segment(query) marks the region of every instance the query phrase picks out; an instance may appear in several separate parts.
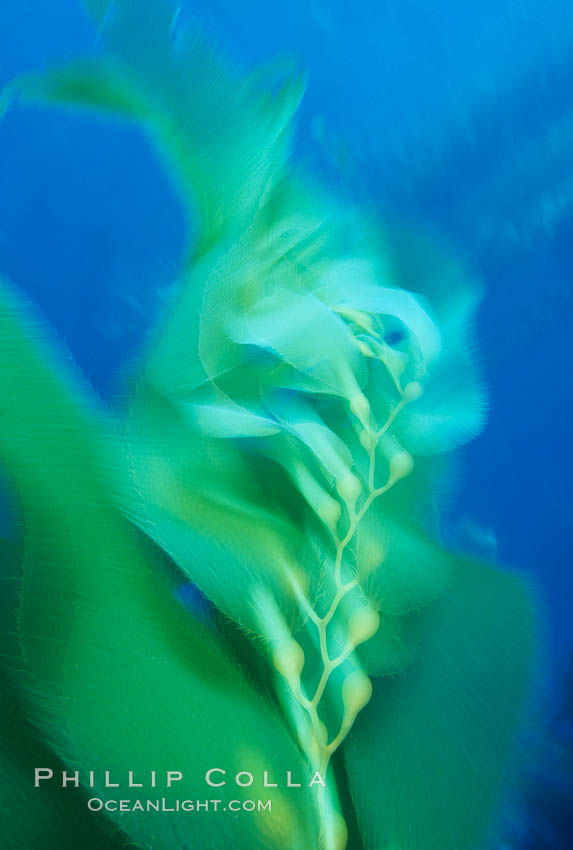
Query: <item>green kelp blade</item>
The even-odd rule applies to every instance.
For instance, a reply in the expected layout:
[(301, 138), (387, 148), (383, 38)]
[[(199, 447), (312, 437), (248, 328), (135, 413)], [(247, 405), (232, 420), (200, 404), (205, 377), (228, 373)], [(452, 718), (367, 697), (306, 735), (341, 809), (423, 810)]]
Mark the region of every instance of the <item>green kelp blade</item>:
[(356, 535), (356, 550), (357, 574), (365, 593), (374, 603), (377, 609), (381, 609), (388, 614), (399, 615), (423, 608), (443, 593), (447, 587), (452, 570), (452, 556), (406, 515), (386, 510), (382, 499), (373, 505), (361, 524)]
[(251, 218), (269, 181), (284, 162), (290, 146), (290, 121), (299, 104), (304, 88), (304, 80), (291, 68), (278, 66), (246, 76), (202, 39), (195, 26), (186, 24), (181, 6), (161, 0), (109, 0), (105, 2), (86, 0), (84, 5), (98, 24), (106, 51), (128, 75), (160, 108), (157, 125), (159, 138), (184, 182), (185, 204), (194, 196), (194, 207), (199, 213), (202, 237), (207, 245), (213, 244), (222, 233), (237, 226), (242, 229)]
[(0, 99), (0, 115), (14, 103), (20, 101), (40, 104), (52, 101), (71, 106), (83, 106), (99, 109), (126, 118), (143, 121), (151, 114), (148, 103), (119, 71), (111, 64), (105, 64), (103, 60), (98, 61), (82, 60), (75, 64), (53, 69), (44, 73), (31, 73), (20, 76), (6, 86)]
[[(194, 621), (174, 598), (173, 588), (132, 527), (109, 505), (99, 464), (105, 431), (86, 394), (70, 377), (64, 363), (41, 338), (40, 324), (32, 320), (4, 283), (0, 290), (0, 458), (19, 494), (27, 525), (19, 618), (19, 637), (26, 674), (21, 674), (21, 695), (46, 741), (70, 769), (95, 770), (96, 782), (90, 796), (115, 799), (166, 799), (168, 807), (175, 799), (271, 799), (272, 811), (245, 813), (128, 811), (109, 815), (139, 844), (165, 850), (182, 847), (303, 848), (316, 844), (317, 828), (310, 794), (283, 790), (287, 769), (298, 772), (302, 783), (309, 780), (300, 753), (268, 703), (256, 695), (232, 661), (204, 628)], [(211, 766), (226, 769), (229, 785), (214, 790), (205, 784), (204, 775)], [(239, 770), (250, 770), (256, 778), (252, 787), (238, 788), (232, 779)], [(272, 767), (282, 788), (262, 788), (263, 770)], [(185, 780), (165, 788), (165, 771), (182, 771)], [(105, 769), (118, 778), (121, 788), (103, 788)], [(129, 769), (144, 789), (126, 788)], [(150, 788), (150, 770), (157, 771), (157, 788)]]
[(482, 844), (495, 817), (514, 752), (516, 733), (525, 717), (535, 649), (532, 597), (526, 585), (513, 575), (467, 561), (460, 561), (448, 592), (426, 610), (423, 641), (418, 658), (403, 677), (374, 679), (372, 700), (359, 716), (344, 748), (352, 795), (368, 850), (474, 850)]
[(75, 850), (79, 846), (88, 850), (116, 850), (121, 846), (111, 836), (111, 824), (87, 810), (81, 792), (72, 790), (63, 795), (60, 787), (49, 785), (41, 789), (34, 788), (34, 767), (54, 763), (56, 758), (43, 741), (41, 735), (25, 715), (25, 708), (17, 700), (17, 680), (18, 655), (15, 635), (18, 582), (21, 572), (22, 546), (20, 535), (16, 533), (15, 539), (0, 538), (0, 790), (1, 810), (0, 833), (4, 850), (21, 850), (29, 848), (36, 850)]
[(213, 245), (224, 233), (242, 226), (252, 217), (268, 185), (284, 162), (290, 147), (289, 124), (302, 96), (305, 81), (291, 68), (280, 65), (248, 76), (241, 74), (229, 59), (210, 47), (194, 25), (176, 21), (176, 7), (161, 0), (117, 0), (113, 2), (84, 4), (100, 28), (106, 57), (24, 78), (9, 87), (4, 97), (4, 106), (19, 97), (60, 101), (95, 107), (141, 120), (173, 169), (186, 213), (199, 219), (199, 252)]
[[(304, 81), (292, 69), (281, 65), (247, 75), (236, 69), (227, 57), (212, 49), (194, 26), (175, 21), (175, 8), (163, 0), (121, 1), (85, 4), (100, 27), (105, 54), (39, 74), (25, 75), (6, 87), (0, 105), (0, 112), (14, 101), (56, 102), (86, 106), (136, 120), (152, 138), (171, 175), (194, 234), (198, 232), (193, 268), (179, 294), (181, 301), (168, 324), (161, 328), (161, 342), (151, 363), (151, 377), (162, 390), (171, 384), (172, 356), (176, 355), (187, 386), (197, 386), (240, 361), (239, 347), (228, 340), (229, 330), (217, 316), (237, 309), (217, 265), (222, 243), (228, 252), (236, 239), (250, 226), (261, 203), (279, 181), (290, 149), (292, 119), (303, 93)], [(243, 279), (264, 280), (249, 251)], [(233, 273), (237, 273), (237, 260), (232, 253)], [(209, 277), (214, 268), (215, 282)]]
[(24, 717), (24, 711), (12, 691), (13, 684), (6, 673), (0, 669), (0, 792), (2, 803), (2, 817), (0, 828), (3, 850), (75, 850), (79, 847), (86, 850), (118, 850), (123, 844), (111, 834), (118, 828), (87, 809), (85, 796), (78, 790), (69, 787), (64, 794), (60, 783), (34, 788), (34, 768), (40, 766), (52, 766), (55, 770), (64, 768), (42, 740), (36, 729)]
[(468, 441), (480, 432), (485, 422), (487, 411), (487, 393), (476, 354), (475, 321), (482, 294), (481, 288), (465, 264), (456, 257), (452, 247), (437, 235), (408, 227), (387, 227), (386, 247), (393, 281), (399, 286), (422, 294), (430, 304), (440, 330), (442, 345), (440, 357), (431, 370), (424, 394), (416, 403), (408, 406), (396, 422), (395, 431), (398, 440), (413, 454), (426, 456), (450, 450)]
[(358, 371), (360, 360), (355, 344), (345, 324), (317, 298), (309, 293), (296, 293), (296, 277), (288, 285), (266, 297), (261, 297), (245, 316), (235, 321), (231, 332), (235, 341), (245, 345), (252, 345), (275, 352), (280, 359), (295, 369), (310, 374), (322, 383), (326, 391), (344, 396), (358, 388), (356, 378), (352, 383), (352, 388), (343, 385), (345, 376), (353, 367)]
[(115, 499), (122, 511), (165, 550), (181, 569), (220, 610), (249, 632), (261, 635), (256, 590), (265, 587), (279, 605), (289, 625), (294, 627), (301, 614), (289, 579), (300, 563), (305, 541), (302, 533), (272, 504), (266, 503), (245, 456), (238, 452), (232, 439), (205, 437), (189, 419), (189, 411), (145, 390), (143, 385), (133, 404), (127, 434), (130, 457), (128, 475), (114, 475), (113, 460), (110, 479), (116, 488)]

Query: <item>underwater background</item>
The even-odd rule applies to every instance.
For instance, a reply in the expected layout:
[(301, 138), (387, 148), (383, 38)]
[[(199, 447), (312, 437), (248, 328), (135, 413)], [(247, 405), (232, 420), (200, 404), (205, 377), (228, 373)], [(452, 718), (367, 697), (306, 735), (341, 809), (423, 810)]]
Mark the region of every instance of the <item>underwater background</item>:
[[(536, 764), (524, 798), (507, 817), (505, 847), (565, 850), (573, 845), (573, 658), (572, 485), (573, 151), (573, 6), (565, 0), (450, 2), (443, 0), (389, 0), (355, 3), (332, 0), (283, 2), (199, 0), (181, 6), (181, 15), (193, 16), (247, 68), (285, 53), (309, 72), (309, 84), (299, 117), (298, 154), (350, 200), (367, 200), (388, 220), (422, 225), (454, 246), (483, 284), (485, 296), (479, 313), (477, 338), (491, 402), (486, 430), (463, 450), (443, 533), (451, 542), (523, 571), (541, 588), (545, 626), (543, 728), (535, 745)], [(141, 132), (126, 124), (66, 110), (30, 108), (11, 110), (0, 126), (0, 271), (28, 293), (56, 329), (96, 390), (114, 405), (122, 376), (138, 351), (177, 272), (184, 243), (183, 217), (174, 193)], [(75, 0), (2, 0), (0, 7), (0, 86), (21, 72), (82, 55), (93, 43), (93, 31)]]

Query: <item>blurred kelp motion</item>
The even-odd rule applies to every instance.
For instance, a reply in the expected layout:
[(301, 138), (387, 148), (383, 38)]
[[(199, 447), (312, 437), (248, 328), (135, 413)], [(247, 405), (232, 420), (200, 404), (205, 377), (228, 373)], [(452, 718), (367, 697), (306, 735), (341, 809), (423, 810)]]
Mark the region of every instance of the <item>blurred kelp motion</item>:
[[(90, 830), (81, 794), (63, 810), (51, 806), (49, 829), (29, 813), (51, 803), (22, 781), (33, 740), (71, 769), (145, 773), (175, 768), (200, 779), (209, 767), (297, 776), (305, 789), (264, 788), (273, 810), (236, 818), (139, 811), (109, 814), (108, 840), (166, 849), (192, 846), (262, 848), (392, 848), (396, 850), (469, 850), (488, 840), (516, 757), (516, 735), (526, 719), (536, 648), (535, 603), (521, 578), (446, 549), (439, 541), (437, 517), (448, 471), (447, 454), (475, 435), (483, 425), (486, 403), (473, 353), (472, 324), (480, 289), (447, 249), (415, 231), (397, 233), (366, 209), (347, 208), (291, 161), (294, 119), (305, 87), (301, 75), (280, 64), (246, 76), (159, 0), (85, 3), (101, 33), (103, 50), (78, 64), (16, 79), (3, 93), (3, 109), (25, 100), (97, 109), (133, 120), (149, 135), (176, 186), (189, 223), (197, 230), (172, 303), (158, 324), (122, 418), (104, 412), (30, 308), (3, 282), (0, 303), (0, 456), (20, 503), (21, 541), (6, 545), (8, 620), (15, 622), (4, 640), (10, 706), (4, 722), (11, 730), (6, 775), (13, 793), (7, 846), (64, 846)], [(213, 606), (207, 618), (179, 603), (182, 577), (194, 584)], [(251, 799), (255, 788), (232, 788), (236, 797)], [(98, 773), (92, 795), (107, 796)]]

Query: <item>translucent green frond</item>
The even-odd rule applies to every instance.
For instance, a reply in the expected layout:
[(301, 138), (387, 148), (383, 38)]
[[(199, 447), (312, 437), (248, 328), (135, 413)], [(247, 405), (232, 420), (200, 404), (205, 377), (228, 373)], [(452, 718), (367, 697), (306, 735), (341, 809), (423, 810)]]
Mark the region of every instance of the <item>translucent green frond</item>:
[(534, 607), (531, 595), (514, 576), (466, 561), (460, 561), (446, 595), (426, 610), (420, 653), (406, 675), (395, 679), (375, 679), (372, 699), (357, 720), (345, 747), (345, 757), (358, 817), (369, 850), (389, 847), (399, 850), (472, 850), (483, 845), (493, 820), (516, 748), (515, 731), (527, 705), (534, 658)]
[[(171, 582), (134, 531), (109, 503), (98, 467), (105, 433), (82, 392), (67, 375), (63, 360), (37, 339), (44, 336), (38, 323), (30, 321), (19, 301), (3, 285), (0, 294), (0, 388), (4, 401), (0, 414), (0, 457), (20, 496), (27, 523), (19, 619), (19, 638), (25, 671), (21, 676), (21, 697), (47, 740), (71, 770), (101, 769), (92, 796), (108, 796), (102, 785), (104, 768), (126, 778), (128, 769), (148, 777), (150, 771), (182, 770), (192, 797), (207, 793), (203, 775), (209, 767), (224, 765), (231, 776), (248, 765), (261, 777), (271, 752), (274, 769), (281, 775), (294, 768), (307, 777), (308, 769), (271, 705), (257, 696), (219, 645), (176, 601)], [(304, 848), (310, 835), (317, 835), (317, 822), (308, 793), (294, 801), (288, 792), (270, 788), (264, 792), (273, 802), (273, 812), (240, 819), (216, 817), (194, 818), (185, 813), (123, 812), (119, 822), (135, 841), (168, 850), (181, 845)], [(233, 799), (253, 795), (253, 789), (228, 788)], [(171, 800), (182, 796), (177, 786), (157, 794)]]
[(178, 23), (173, 6), (160, 0), (118, 0), (112, 3), (84, 4), (94, 15), (106, 48), (106, 57), (19, 80), (4, 93), (4, 108), (14, 99), (29, 97), (93, 107), (140, 120), (158, 146), (175, 178), (186, 213), (199, 225), (199, 253), (205, 250), (253, 216), (266, 189), (277, 179), (287, 156), (291, 136), (289, 126), (304, 89), (304, 80), (291, 67), (277, 64), (247, 77), (239, 72), (228, 58), (210, 47), (195, 25)]

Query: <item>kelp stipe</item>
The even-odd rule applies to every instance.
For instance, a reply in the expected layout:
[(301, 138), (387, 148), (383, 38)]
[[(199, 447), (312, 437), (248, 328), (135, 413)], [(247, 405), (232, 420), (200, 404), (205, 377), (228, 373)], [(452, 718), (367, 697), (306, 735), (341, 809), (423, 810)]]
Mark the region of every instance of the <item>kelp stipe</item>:
[[(276, 791), (278, 815), (241, 826), (218, 820), (206, 826), (171, 818), (164, 827), (136, 815), (121, 822), (134, 838), (166, 849), (182, 838), (248, 847), (345, 847), (346, 828), (338, 800), (337, 780), (346, 784), (365, 846), (410, 850), (471, 850), (486, 833), (510, 759), (513, 737), (525, 704), (532, 663), (533, 604), (517, 578), (448, 553), (433, 539), (421, 517), (439, 480), (441, 454), (471, 438), (483, 424), (485, 401), (473, 359), (469, 333), (478, 295), (464, 270), (439, 251), (421, 251), (421, 238), (407, 235), (425, 259), (421, 280), (412, 277), (413, 263), (368, 212), (348, 210), (289, 163), (292, 123), (303, 88), (298, 75), (266, 94), (260, 76), (247, 79), (211, 51), (193, 29), (174, 31), (172, 13), (160, 0), (85, 3), (97, 20), (107, 52), (103, 58), (14, 83), (6, 98), (34, 97), (109, 109), (140, 122), (158, 146), (201, 233), (185, 272), (178, 301), (156, 335), (125, 422), (126, 443), (113, 442), (90, 421), (78, 423), (70, 389), (51, 398), (49, 410), (64, 410), (66, 433), (88, 432), (98, 445), (95, 461), (68, 455), (57, 440), (47, 446), (62, 453), (53, 476), (19, 482), (34, 496), (37, 526), (30, 522), (32, 560), (24, 572), (21, 638), (40, 697), (31, 695), (42, 723), (43, 702), (57, 705), (56, 726), (66, 727), (66, 740), (49, 739), (65, 760), (86, 768), (94, 751), (114, 765), (165, 763), (175, 746), (200, 763), (225, 760), (222, 735), (208, 752), (202, 749), (204, 736), (220, 723), (235, 756), (262, 766), (261, 734), (276, 762), (298, 764), (302, 774), (324, 778), (304, 796), (304, 817), (295, 820), (290, 799)], [(116, 507), (157, 542), (222, 613), (236, 622), (276, 671), (274, 687), (292, 738), (270, 703), (256, 697), (227, 659), (229, 647), (178, 611), (168, 582)], [(77, 613), (58, 605), (63, 645), (49, 645), (43, 604), (54, 595), (52, 576), (65, 576)], [(62, 572), (46, 548), (40, 494), (56, 487), (60, 506), (51, 547), (66, 546), (68, 569)], [(136, 712), (132, 697), (144, 706), (138, 730), (110, 736), (110, 714)], [(122, 677), (133, 683), (134, 696), (122, 685), (97, 723), (87, 715)], [(234, 694), (248, 723), (231, 734), (225, 719), (234, 713)], [(93, 647), (98, 624), (106, 627), (105, 658)], [(125, 626), (126, 613), (137, 626), (138, 655)], [(35, 388), (33, 378), (23, 383), (22, 405)], [(167, 695), (177, 694), (169, 730)], [(32, 368), (33, 357), (24, 345), (20, 358)], [(210, 688), (212, 670), (221, 671), (218, 688)], [(334, 756), (347, 770), (333, 772)]]

